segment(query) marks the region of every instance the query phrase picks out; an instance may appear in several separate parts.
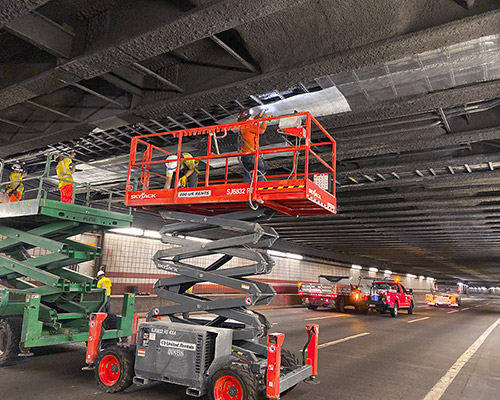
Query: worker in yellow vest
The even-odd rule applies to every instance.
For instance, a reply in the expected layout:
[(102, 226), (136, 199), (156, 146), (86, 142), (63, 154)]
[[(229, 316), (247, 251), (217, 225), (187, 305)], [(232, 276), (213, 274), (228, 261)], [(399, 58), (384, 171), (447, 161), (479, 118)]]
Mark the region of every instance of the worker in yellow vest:
[(9, 198), (9, 202), (16, 202), (21, 200), (24, 190), (24, 186), (21, 180), (28, 175), (19, 164), (14, 164), (12, 167), (12, 172), (9, 178), (10, 183), (6, 187)]
[[(197, 168), (199, 164), (198, 160), (194, 159), (190, 153), (185, 152), (181, 154), (181, 158), (185, 159), (180, 162), (179, 181), (179, 187), (197, 187), (198, 183), (199, 170)], [(174, 184), (177, 165), (177, 155), (169, 155), (166, 161), (166, 181), (163, 189), (172, 189)]]
[(99, 279), (97, 284), (97, 288), (102, 289), (106, 291), (106, 299), (105, 309), (106, 313), (110, 314), (110, 300), (111, 290), (112, 284), (110, 279), (105, 276), (105, 272), (101, 270), (97, 272), (97, 278)]
[(74, 181), (72, 175), (75, 171), (76, 166), (72, 160), (77, 154), (73, 151), (68, 158), (60, 154), (57, 159), (58, 163), (56, 169), (57, 176), (59, 180), (59, 188), (61, 195), (61, 202), (69, 203), (73, 203), (73, 183)]

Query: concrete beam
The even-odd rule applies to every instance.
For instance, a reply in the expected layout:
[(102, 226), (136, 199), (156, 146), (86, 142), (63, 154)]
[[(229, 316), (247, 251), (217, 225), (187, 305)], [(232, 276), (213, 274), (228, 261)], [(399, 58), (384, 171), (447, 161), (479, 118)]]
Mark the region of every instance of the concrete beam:
[(402, 152), (417, 151), (435, 148), (469, 144), (489, 140), (496, 140), (500, 139), (500, 127), (494, 127), (475, 131), (436, 135), (434, 131), (411, 135), (414, 139), (410, 140), (400, 135), (396, 138), (392, 138), (392, 142), (386, 137), (382, 137), (372, 141), (354, 142), (347, 140), (337, 140), (338, 151), (337, 154), (338, 160), (348, 160), (354, 158), (370, 157), (385, 154), (396, 154)]
[(17, 18), (30, 13), (45, 4), (51, 0), (0, 0), (0, 27), (5, 24)]
[(409, 186), (431, 188), (448, 187), (452, 186), (456, 187), (460, 185), (485, 185), (494, 184), (500, 180), (500, 170), (489, 171), (477, 172), (464, 174), (428, 176), (422, 177), (417, 175), (413, 178), (407, 178), (399, 180), (395, 179), (391, 180), (364, 183), (353, 185), (344, 185), (337, 188), (338, 194), (351, 191), (365, 191), (383, 188), (392, 188)]
[[(204, 7), (198, 7), (175, 20), (169, 22), (162, 26), (156, 26), (149, 31), (138, 36), (79, 57), (73, 59), (59, 66), (53, 70), (45, 72), (27, 81), (0, 90), (0, 110), (32, 98), (36, 95), (41, 95), (76, 82), (93, 78), (104, 74), (121, 67), (130, 65), (173, 50), (219, 33), (301, 4), (307, 0), (255, 0), (251, 2), (240, 0), (221, 0)], [(25, 91), (16, 95), (12, 93), (16, 87), (22, 87)], [(63, 74), (63, 82), (53, 83)]]
[(379, 106), (360, 108), (355, 112), (334, 116), (320, 118), (319, 121), (326, 129), (333, 131), (338, 128), (373, 122), (426, 112), (437, 110), (440, 106), (444, 109), (479, 101), (494, 99), (500, 97), (500, 81), (496, 80), (491, 82), (480, 83), (469, 87), (455, 88), (411, 98), (405, 101), (400, 99), (395, 101), (387, 102)]
[(135, 111), (145, 118), (159, 118), (165, 115), (174, 115), (178, 114), (223, 101), (231, 101), (237, 98), (268, 92), (269, 88), (283, 89), (324, 76), (337, 73), (350, 71), (364, 67), (379, 65), (419, 53), (499, 33), (500, 29), (500, 9), (490, 12), (409, 34), (370, 44), (326, 57), (320, 60), (306, 60), (303, 65), (292, 68), (279, 69), (256, 77), (247, 79), (229, 87), (225, 86), (181, 97), (140, 107)]
[(74, 34), (64, 27), (38, 14), (31, 13), (15, 19), (4, 26), (7, 31), (31, 43), (36, 46), (41, 48), (59, 58), (70, 59)]

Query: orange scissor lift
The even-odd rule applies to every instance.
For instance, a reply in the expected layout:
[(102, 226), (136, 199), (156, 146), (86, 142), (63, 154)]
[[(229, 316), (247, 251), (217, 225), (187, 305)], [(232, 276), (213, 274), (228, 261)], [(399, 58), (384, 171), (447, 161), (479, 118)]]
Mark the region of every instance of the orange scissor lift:
[[(271, 399), (277, 399), (301, 381), (317, 383), (318, 325), (310, 324), (306, 326), (308, 338), (303, 350), (301, 363), (291, 352), (282, 348), (284, 333), (268, 333), (271, 325), (265, 316), (248, 308), (270, 303), (276, 293), (271, 284), (246, 277), (270, 274), (275, 262), (263, 249), (270, 248), (279, 236), (272, 227), (258, 224), (258, 220), (271, 214), (302, 215), (335, 213), (335, 141), (309, 112), (289, 116), (258, 119), (242, 122), (139, 136), (132, 139), (125, 204), (150, 210), (171, 222), (160, 230), (161, 238), (169, 247), (156, 253), (153, 258), (157, 268), (172, 275), (159, 279), (154, 286), (157, 296), (169, 301), (168, 305), (155, 307), (147, 313), (147, 322), (138, 326), (129, 353), (121, 349), (105, 348), (97, 354), (95, 350), (87, 354), (87, 362), (94, 364), (99, 385), (107, 392), (121, 391), (132, 383), (145, 384), (155, 381), (165, 381), (186, 386), (186, 394), (199, 397), (207, 393), (215, 400), (256, 400), (264, 395)], [(237, 144), (240, 128), (261, 126), (262, 122), (268, 122), (267, 133), (274, 128), (283, 135), (283, 144), (260, 147), (258, 134), (256, 152), (219, 152), (222, 139)], [(167, 157), (171, 163), (173, 153), (179, 166), (184, 160), (199, 160), (199, 182), (197, 187), (179, 187), (180, 167), (175, 171), (174, 189), (164, 189)], [(257, 181), (258, 160), (262, 155), (267, 163), (280, 159), (292, 167), (286, 174), (267, 175), (265, 181)], [(195, 284), (208, 284), (229, 288), (231, 295), (218, 298), (203, 296), (192, 290)], [(240, 176), (239, 156), (254, 156), (253, 180), (245, 184)], [(186, 148), (191, 149), (193, 135), (206, 145), (206, 151), (188, 158), (184, 156)], [(215, 229), (225, 233), (215, 235), (218, 239), (201, 241), (189, 234)], [(177, 151), (172, 153), (156, 145), (162, 137), (176, 139)], [(101, 327), (96, 316), (93, 334), (95, 340)], [(124, 368), (133, 361), (134, 369)]]
[[(235, 123), (138, 136), (132, 139), (127, 190), (125, 204), (134, 207), (145, 207), (160, 206), (165, 209), (210, 215), (247, 209), (249, 202), (258, 203), (290, 216), (336, 213), (335, 184), (335, 160), (336, 142), (311, 114), (306, 112), (290, 116), (259, 119)], [(201, 170), (199, 187), (193, 188), (178, 188), (179, 168), (175, 177), (175, 190), (165, 190), (161, 187), (154, 187), (151, 183), (152, 178), (166, 178), (164, 173), (154, 171), (153, 166), (165, 164), (169, 155), (175, 154), (182, 163), (183, 141), (192, 136), (206, 138), (207, 145), (206, 154), (193, 158), (205, 164), (205, 169)], [(258, 135), (256, 152), (235, 152), (223, 154), (217, 153), (219, 136), (232, 136), (236, 144), (241, 128), (258, 125), (265, 121), (269, 124), (268, 130), (277, 125), (277, 129), (284, 137), (297, 143), (267, 148), (260, 148)], [(292, 163), (292, 173), (277, 175), (266, 175), (267, 181), (257, 181), (257, 159), (262, 156), (265, 160), (271, 157), (288, 157)], [(229, 169), (243, 155), (251, 155), (255, 157), (253, 180), (249, 183), (243, 183), (241, 178), (229, 178)], [(151, 140), (160, 136), (169, 136), (177, 139), (178, 145), (177, 152), (172, 153), (152, 144)], [(224, 169), (224, 178), (212, 179), (211, 168), (215, 163), (219, 169)], [(140, 179), (135, 184), (132, 176), (135, 171), (140, 171)], [(328, 153), (330, 159), (326, 162), (317, 152)], [(316, 134), (312, 137), (313, 127)]]

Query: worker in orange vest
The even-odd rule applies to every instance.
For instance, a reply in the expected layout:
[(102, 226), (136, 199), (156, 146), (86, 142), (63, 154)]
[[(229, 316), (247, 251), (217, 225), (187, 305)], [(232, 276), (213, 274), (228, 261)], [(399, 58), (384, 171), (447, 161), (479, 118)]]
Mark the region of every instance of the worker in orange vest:
[[(242, 152), (256, 151), (257, 147), (257, 140), (258, 134), (264, 133), (267, 127), (267, 121), (264, 121), (257, 125), (246, 126), (240, 127), (240, 142), (239, 151)], [(254, 170), (255, 162), (255, 156), (252, 154), (241, 156), (241, 161), (243, 168), (243, 182), (251, 182)], [(259, 157), (257, 161), (257, 181), (266, 181), (265, 175), (266, 171), (263, 158)], [(238, 122), (256, 119), (250, 114), (250, 110), (246, 109), (242, 109), (239, 113), (238, 118)]]

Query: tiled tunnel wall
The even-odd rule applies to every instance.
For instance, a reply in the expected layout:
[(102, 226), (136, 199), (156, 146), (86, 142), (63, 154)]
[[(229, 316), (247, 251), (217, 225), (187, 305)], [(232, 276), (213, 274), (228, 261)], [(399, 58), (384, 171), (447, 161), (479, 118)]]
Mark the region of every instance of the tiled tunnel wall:
[[(152, 260), (153, 253), (166, 247), (160, 240), (113, 233), (106, 233), (104, 238), (102, 264), (113, 283), (112, 294), (120, 294), (129, 291), (131, 286), (137, 286), (138, 292), (154, 294), (153, 285), (159, 277), (169, 276), (168, 273), (158, 270)], [(315, 262), (278, 257), (274, 257), (276, 264), (271, 274), (258, 276), (257, 279), (271, 283), (278, 293), (297, 293), (297, 282), (316, 282), (320, 274), (331, 275), (360, 276), (375, 278), (383, 278), (385, 274), (366, 271), (360, 271), (319, 261)], [(401, 282), (408, 288), (412, 288), (416, 291), (428, 291), (432, 285), (431, 281), (425, 279), (411, 278), (401, 275)], [(195, 293), (227, 293), (231, 291), (226, 288), (207, 283), (196, 285), (194, 289)], [(216, 258), (216, 256), (210, 256), (203, 259), (192, 260), (194, 265), (205, 266)], [(233, 259), (227, 266), (244, 265), (244, 260)]]

